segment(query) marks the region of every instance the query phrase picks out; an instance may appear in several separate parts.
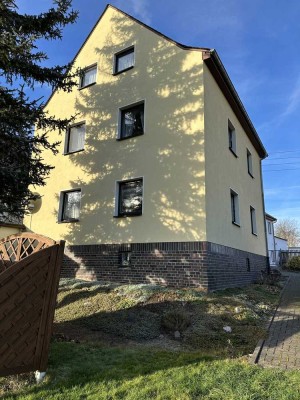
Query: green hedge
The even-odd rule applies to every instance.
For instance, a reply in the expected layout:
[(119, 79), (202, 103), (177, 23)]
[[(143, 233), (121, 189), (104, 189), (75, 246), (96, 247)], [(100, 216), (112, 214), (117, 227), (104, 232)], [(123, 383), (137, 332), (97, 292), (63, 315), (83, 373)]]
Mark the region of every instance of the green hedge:
[(287, 263), (287, 268), (291, 270), (298, 271), (300, 271), (300, 256), (297, 256), (290, 258)]

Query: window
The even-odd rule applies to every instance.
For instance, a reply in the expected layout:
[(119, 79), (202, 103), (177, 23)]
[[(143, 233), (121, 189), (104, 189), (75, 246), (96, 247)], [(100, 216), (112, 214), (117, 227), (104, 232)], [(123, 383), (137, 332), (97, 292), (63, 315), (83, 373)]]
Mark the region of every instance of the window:
[(246, 264), (247, 272), (251, 272), (250, 260), (251, 259), (247, 257), (246, 260)]
[(271, 234), (272, 234), (272, 226), (271, 222), (268, 221), (268, 233)]
[(61, 193), (61, 207), (60, 216), (59, 220), (62, 222), (74, 222), (79, 220), (80, 211), (81, 195), (81, 190), (79, 189), (75, 189), (77, 190), (73, 190), (62, 192)]
[(236, 157), (236, 134), (235, 129), (230, 121), (228, 119), (228, 132), (229, 148), (233, 153)]
[(119, 267), (122, 268), (130, 267), (131, 265), (131, 252), (129, 251), (123, 251), (119, 253)]
[(250, 208), (250, 214), (251, 224), (251, 228), (252, 234), (257, 235), (257, 231), (256, 218), (256, 214), (255, 210), (251, 205)]
[(247, 150), (247, 164), (248, 172), (251, 177), (253, 177), (253, 173), (252, 160), (252, 155), (248, 149)]
[(120, 115), (119, 132), (118, 139), (120, 140), (125, 139), (136, 136), (142, 135), (144, 132), (144, 102), (136, 105), (128, 107), (120, 110)]
[(143, 178), (128, 181), (118, 182), (118, 193), (117, 216), (133, 216), (142, 214), (143, 192)]
[(239, 209), (238, 194), (231, 190), (230, 195), (231, 193), (231, 209), (232, 219), (232, 223), (238, 225), (240, 224), (239, 215)]
[(117, 73), (123, 72), (134, 67), (134, 47), (130, 48), (115, 55), (114, 71), (114, 74), (119, 74)]
[(91, 85), (95, 83), (96, 83), (97, 67), (97, 65), (93, 65), (84, 69), (82, 75), (80, 79), (80, 88), (83, 88)]
[(68, 129), (66, 137), (65, 154), (72, 153), (83, 150), (84, 149), (85, 135), (85, 123), (81, 123), (70, 127)]

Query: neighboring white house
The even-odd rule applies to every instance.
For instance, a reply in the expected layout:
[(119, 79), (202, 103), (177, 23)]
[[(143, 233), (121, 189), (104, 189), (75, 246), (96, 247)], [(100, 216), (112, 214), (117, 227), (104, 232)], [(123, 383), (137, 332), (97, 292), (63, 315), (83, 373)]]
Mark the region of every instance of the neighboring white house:
[(279, 237), (275, 236), (274, 231), (274, 225), (277, 221), (277, 219), (272, 216), (271, 215), (266, 213), (265, 215), (266, 221), (267, 242), (268, 248), (268, 253), (271, 267), (277, 267), (279, 266), (280, 256), (280, 252), (283, 251), (287, 251), (288, 249), (288, 245), (287, 240)]

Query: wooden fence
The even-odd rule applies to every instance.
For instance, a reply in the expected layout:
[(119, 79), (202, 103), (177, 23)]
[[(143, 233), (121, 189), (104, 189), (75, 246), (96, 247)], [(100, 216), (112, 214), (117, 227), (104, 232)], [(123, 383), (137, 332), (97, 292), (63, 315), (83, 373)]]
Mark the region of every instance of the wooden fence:
[(19, 235), (14, 235), (0, 241), (0, 376), (32, 371), (36, 370), (45, 371), (47, 367), (48, 357), (60, 271), (64, 249), (64, 241), (57, 242), (45, 237), (29, 233), (24, 233)]

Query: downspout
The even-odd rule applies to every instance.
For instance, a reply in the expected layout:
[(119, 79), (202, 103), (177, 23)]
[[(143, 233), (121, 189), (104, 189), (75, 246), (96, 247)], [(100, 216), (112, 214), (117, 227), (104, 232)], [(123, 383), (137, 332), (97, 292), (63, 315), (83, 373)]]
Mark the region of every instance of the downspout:
[[(267, 273), (270, 274), (270, 262), (268, 248), (267, 232), (266, 223), (266, 219), (265, 215), (266, 215), (265, 209), (264, 192), (263, 184), (262, 167), (262, 161), (260, 158), (260, 173), (261, 191), (262, 200), (263, 210), (264, 223), (263, 224), (264, 228), (264, 232), (266, 249), (267, 264), (266, 267)], [(273, 236), (274, 238), (274, 233)]]

